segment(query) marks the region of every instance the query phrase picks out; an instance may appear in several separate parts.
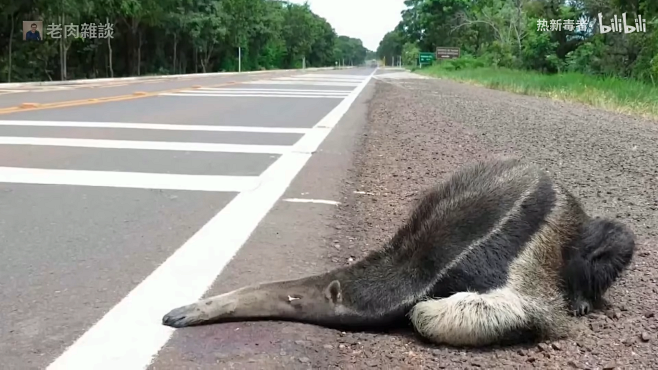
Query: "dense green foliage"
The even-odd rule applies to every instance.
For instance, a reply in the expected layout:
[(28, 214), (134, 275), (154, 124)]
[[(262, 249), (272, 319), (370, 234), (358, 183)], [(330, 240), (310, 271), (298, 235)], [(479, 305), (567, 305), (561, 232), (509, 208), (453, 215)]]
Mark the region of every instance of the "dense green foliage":
[[(658, 1), (653, 0), (418, 0), (405, 0), (407, 7), (398, 26), (383, 38), (377, 51), (378, 57), (389, 61), (392, 56), (402, 56), (407, 63), (415, 51), (434, 51), (436, 47), (460, 47), (462, 54), (476, 57), (489, 66), (533, 70), (543, 72), (576, 72), (585, 74), (633, 78), (654, 84), (658, 83)], [(603, 25), (609, 26), (614, 15), (620, 18), (625, 12), (630, 25), (635, 26), (634, 21), (639, 15), (646, 19), (646, 32), (624, 33), (615, 31), (604, 33), (599, 32), (598, 13), (602, 13)], [(551, 23), (562, 19), (560, 28), (551, 31)], [(546, 20), (547, 31), (539, 28), (538, 20)], [(572, 20), (573, 29), (565, 29), (566, 19)], [(578, 27), (580, 21), (587, 26)]]
[(368, 54), (368, 50), (363, 45), (361, 40), (356, 39), (345, 36), (339, 36), (336, 40), (336, 45), (334, 49), (333, 58), (341, 64), (348, 65), (359, 65), (365, 62)]
[[(363, 63), (367, 53), (360, 40), (338, 35), (327, 21), (312, 12), (307, 4), (297, 4), (275, 0), (59, 0), (0, 0), (0, 82), (132, 76), (137, 75), (232, 71), (238, 71), (238, 47), (241, 47), (241, 70), (254, 70), (301, 67), (305, 60), (307, 67), (333, 66), (336, 62), (355, 65)], [(64, 38), (49, 37), (47, 26), (53, 24), (78, 25), (81, 32), (83, 24), (112, 24), (113, 38), (68, 37)], [(43, 20), (42, 42), (23, 42), (23, 21)]]

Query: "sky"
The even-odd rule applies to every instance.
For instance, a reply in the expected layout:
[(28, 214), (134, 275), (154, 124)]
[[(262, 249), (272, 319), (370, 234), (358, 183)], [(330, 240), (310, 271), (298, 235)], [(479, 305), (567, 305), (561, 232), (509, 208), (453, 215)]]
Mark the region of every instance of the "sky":
[[(372, 51), (376, 51), (380, 41), (386, 33), (394, 29), (401, 19), (401, 11), (405, 9), (404, 0), (307, 0), (313, 12), (327, 20), (334, 28), (337, 34), (361, 39), (365, 47)], [(306, 0), (293, 0), (293, 2), (302, 4)]]

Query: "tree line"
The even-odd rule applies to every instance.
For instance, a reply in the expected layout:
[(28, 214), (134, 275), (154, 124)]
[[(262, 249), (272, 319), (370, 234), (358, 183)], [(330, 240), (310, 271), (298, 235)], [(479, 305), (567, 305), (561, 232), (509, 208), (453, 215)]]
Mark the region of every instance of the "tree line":
[[(433, 51), (438, 47), (459, 47), (463, 55), (472, 56), (494, 66), (534, 70), (550, 73), (568, 71), (589, 74), (633, 78), (654, 84), (658, 83), (658, 1), (654, 0), (405, 0), (407, 9), (403, 11), (400, 23), (384, 37), (377, 50), (378, 57), (390, 61), (392, 57), (400, 55), (407, 64), (414, 64), (419, 51)], [(635, 28), (635, 19), (641, 20), (642, 30), (626, 34), (623, 30), (609, 28), (605, 33), (600, 32), (600, 26), (611, 27), (615, 17), (622, 23), (622, 13), (626, 13), (627, 25)]]
[[(339, 35), (325, 19), (312, 12), (307, 4), (299, 4), (275, 0), (0, 0), (0, 82), (40, 81), (133, 76), (155, 74), (179, 74), (226, 71), (292, 68), (333, 66), (337, 63), (348, 65), (358, 65), (364, 62), (368, 52), (361, 40)], [(43, 25), (40, 35), (42, 41), (24, 41), (23, 23), (41, 20)], [(238, 67), (239, 53), (241, 62)]]

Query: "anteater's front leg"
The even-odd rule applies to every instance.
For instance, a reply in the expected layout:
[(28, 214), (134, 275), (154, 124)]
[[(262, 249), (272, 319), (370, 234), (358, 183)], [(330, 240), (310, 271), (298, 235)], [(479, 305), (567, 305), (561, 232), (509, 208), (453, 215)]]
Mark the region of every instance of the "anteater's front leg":
[(162, 320), (164, 325), (178, 328), (209, 323), (271, 319), (289, 320), (324, 325), (335, 325), (348, 324), (352, 322), (358, 323), (360, 317), (345, 307), (342, 303), (341, 287), (338, 280), (331, 280), (328, 276), (321, 275), (296, 280), (273, 282), (246, 287), (223, 294), (201, 300), (195, 303), (174, 309), (165, 315)]

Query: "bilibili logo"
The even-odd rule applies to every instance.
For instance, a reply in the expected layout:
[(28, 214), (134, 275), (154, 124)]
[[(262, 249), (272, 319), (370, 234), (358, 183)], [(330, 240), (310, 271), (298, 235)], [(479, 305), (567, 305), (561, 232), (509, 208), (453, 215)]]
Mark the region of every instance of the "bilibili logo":
[(622, 13), (621, 19), (616, 15), (614, 15), (614, 18), (610, 19), (610, 25), (604, 25), (602, 13), (598, 13), (599, 27), (601, 34), (612, 32), (622, 32), (627, 34), (637, 32), (646, 32), (646, 19), (640, 15), (632, 20), (635, 22), (628, 22), (627, 20), (626, 13)]

